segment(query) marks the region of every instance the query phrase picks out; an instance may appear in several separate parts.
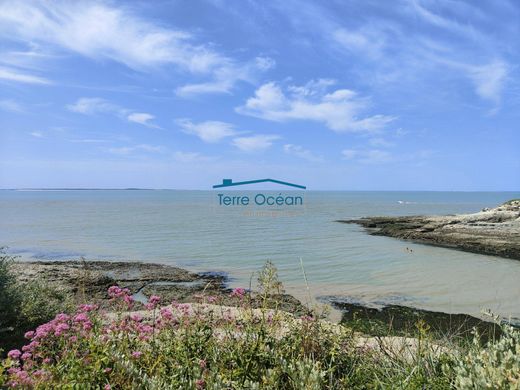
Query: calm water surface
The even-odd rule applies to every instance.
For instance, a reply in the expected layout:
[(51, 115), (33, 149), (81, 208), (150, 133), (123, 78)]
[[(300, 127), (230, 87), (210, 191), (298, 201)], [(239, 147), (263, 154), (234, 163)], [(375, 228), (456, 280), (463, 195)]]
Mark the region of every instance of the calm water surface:
[(0, 245), (6, 245), (23, 259), (68, 259), (83, 256), (90, 259), (131, 260), (167, 263), (195, 270), (227, 271), (232, 278), (232, 285), (248, 286), (253, 272), (259, 269), (269, 259), (276, 264), (288, 291), (302, 298), (307, 296), (300, 263), (302, 258), (313, 298), (335, 294), (349, 300), (373, 304), (396, 303), (428, 309), (479, 315), (483, 309), (490, 309), (505, 317), (520, 317), (520, 261), (510, 260), (409, 243), (389, 238), (368, 236), (359, 226), (335, 223), (334, 220), (376, 215), (445, 214), (475, 212), (485, 207), (493, 207), (511, 198), (520, 198), (520, 193), (397, 192), (306, 192), (304, 211), (295, 216), (245, 216), (235, 210), (224, 210), (215, 204), (216, 193), (208, 191), (143, 190), (135, 191), (99, 190), (67, 191), (0, 191)]

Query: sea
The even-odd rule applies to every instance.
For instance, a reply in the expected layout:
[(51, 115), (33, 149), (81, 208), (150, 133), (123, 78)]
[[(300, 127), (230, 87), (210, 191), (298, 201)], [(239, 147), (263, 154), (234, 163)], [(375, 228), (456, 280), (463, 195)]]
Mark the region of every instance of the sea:
[(354, 219), (366, 216), (384, 216), (471, 213), (486, 207), (494, 207), (510, 199), (520, 198), (520, 192), (412, 192), (304, 191), (304, 203), (297, 207), (283, 206), (272, 212), (263, 212), (262, 207), (247, 210), (241, 205), (222, 206), (215, 191), (151, 190), (0, 190), (0, 244), (21, 261), (47, 260), (94, 259), (164, 263), (196, 271), (222, 272), (228, 275), (230, 287), (254, 287), (258, 272), (267, 261), (274, 263), (287, 292), (310, 304), (326, 302), (330, 298), (377, 307), (394, 304), (450, 313), (463, 313), (481, 317), (487, 310), (517, 323), (520, 318), (520, 261), (418, 244), (386, 237), (370, 236), (359, 225), (338, 223), (338, 219)]

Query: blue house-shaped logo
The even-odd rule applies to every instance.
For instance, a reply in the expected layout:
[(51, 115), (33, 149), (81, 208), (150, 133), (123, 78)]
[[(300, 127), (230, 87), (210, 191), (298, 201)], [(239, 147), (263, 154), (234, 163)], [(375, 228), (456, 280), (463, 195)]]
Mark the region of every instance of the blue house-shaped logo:
[(269, 179), (264, 179), (245, 181), (237, 182), (233, 182), (232, 179), (223, 179), (222, 184), (213, 185), (213, 188), (220, 188), (245, 185), (267, 182), (275, 183), (286, 186), (302, 189), (306, 189), (306, 186), (296, 184), (268, 178)]

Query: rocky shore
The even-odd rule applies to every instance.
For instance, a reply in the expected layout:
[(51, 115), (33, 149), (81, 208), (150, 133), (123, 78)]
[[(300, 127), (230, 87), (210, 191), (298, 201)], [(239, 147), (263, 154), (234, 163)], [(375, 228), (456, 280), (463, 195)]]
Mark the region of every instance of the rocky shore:
[[(73, 260), (69, 261), (51, 261), (17, 262), (14, 267), (17, 277), (21, 282), (35, 280), (47, 283), (65, 292), (79, 302), (94, 302), (102, 306), (108, 306), (109, 297), (107, 291), (110, 286), (117, 285), (123, 288), (128, 288), (133, 295), (137, 304), (136, 310), (152, 295), (161, 296), (164, 302), (192, 303), (201, 301), (208, 298), (222, 305), (232, 306), (236, 304), (230, 294), (232, 290), (227, 285), (228, 280), (226, 275), (221, 273), (194, 273), (177, 267), (161, 264), (133, 262), (92, 261)], [(270, 304), (282, 310), (296, 314), (303, 314), (306, 310), (302, 304), (295, 298), (287, 294), (270, 295)], [(251, 298), (253, 307), (260, 307), (262, 303), (259, 298), (253, 294)]]
[(340, 297), (329, 297), (328, 300), (333, 307), (343, 312), (341, 323), (356, 331), (373, 336), (385, 336), (389, 335), (402, 336), (416, 333), (422, 320), (424, 328), (428, 329), (429, 333), (439, 338), (446, 337), (464, 338), (471, 339), (475, 327), (484, 340), (498, 337), (502, 334), (500, 326), (491, 319), (487, 321), (465, 314), (452, 314), (408, 307), (399, 305), (388, 305), (381, 308), (368, 307), (363, 305), (346, 301)]
[[(226, 275), (221, 273), (194, 273), (178, 267), (154, 263), (69, 260), (71, 261), (50, 261), (18, 262), (14, 264), (14, 270), (20, 282), (37, 281), (43, 282), (63, 291), (75, 301), (96, 303), (102, 307), (109, 307), (108, 287), (115, 285), (129, 289), (136, 302), (133, 310), (141, 310), (149, 297), (153, 295), (159, 295), (165, 304), (175, 301), (179, 303), (216, 303), (224, 307), (236, 306), (237, 302), (230, 294), (232, 290), (227, 285), (228, 279)], [(382, 309), (376, 309), (346, 302), (342, 297), (322, 297), (322, 301), (330, 304), (342, 312), (342, 323), (355, 330), (368, 335), (377, 335), (392, 334), (396, 336), (407, 335), (420, 318), (432, 329), (442, 332), (456, 331), (459, 335), (468, 333), (476, 325), (484, 335), (494, 334), (494, 325), (473, 317), (461, 314), (452, 315), (399, 306), (389, 306)], [(299, 300), (288, 294), (269, 295), (268, 307), (279, 309), (297, 316), (306, 315), (308, 311)], [(264, 302), (254, 292), (251, 296), (251, 307), (262, 307)]]
[(337, 222), (358, 224), (366, 228), (369, 234), (392, 237), (420, 243), (456, 249), (481, 254), (497, 256), (520, 260), (520, 200), (512, 200), (495, 208), (483, 210), (473, 214), (466, 214), (442, 216), (412, 216), (390, 217), (369, 217), (352, 220), (338, 220)]

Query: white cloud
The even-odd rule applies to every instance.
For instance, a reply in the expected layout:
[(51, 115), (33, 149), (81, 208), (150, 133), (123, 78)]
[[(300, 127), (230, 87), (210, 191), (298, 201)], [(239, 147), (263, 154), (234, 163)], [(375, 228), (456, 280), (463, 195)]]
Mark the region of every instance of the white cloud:
[[(494, 10), (478, 2), (443, 2), (428, 0), (404, 0), (402, 6), (389, 13), (383, 10), (377, 11), (371, 5), (367, 5), (365, 16), (354, 24), (344, 21), (326, 5), (308, 4), (295, 7), (289, 2), (284, 6), (280, 5), (302, 36), (300, 40), (322, 38), (322, 47), (333, 51), (334, 56), (345, 53), (347, 69), (380, 89), (399, 93), (417, 90), (418, 82), (427, 82), (429, 86), (434, 85), (443, 92), (440, 99), (445, 97), (444, 91), (448, 89), (439, 84), (445, 80), (453, 86), (451, 74), (463, 82), (469, 79), (477, 96), (498, 106), (504, 90), (509, 80), (507, 76), (514, 67), (506, 61), (513, 54), (503, 38), (515, 35), (517, 11), (507, 1), (494, 3)], [(502, 23), (496, 23), (498, 9), (501, 13)], [(346, 5), (341, 12), (349, 12)]]
[[(209, 82), (184, 86), (178, 91), (181, 95), (212, 92), (228, 92), (237, 81), (251, 81), (256, 73), (266, 70), (274, 63), (271, 59), (260, 58), (242, 63), (219, 53), (208, 45), (196, 43), (192, 35), (183, 31), (165, 27), (146, 19), (129, 6), (114, 6), (107, 2), (47, 2), (26, 0), (22, 2), (18, 1), (5, 1), (0, 3), (0, 36), (29, 43), (36, 43), (49, 52), (68, 51), (93, 59), (114, 61), (138, 71), (155, 71), (158, 67), (171, 66), (198, 77), (211, 78)], [(34, 82), (44, 82), (33, 76), (19, 76), (17, 81)]]
[(90, 115), (91, 114), (103, 113), (116, 112), (120, 110), (118, 106), (111, 103), (104, 99), (100, 98), (79, 98), (76, 103), (66, 106), (71, 111), (78, 113)]
[(158, 126), (152, 123), (152, 121), (155, 117), (153, 115), (146, 113), (135, 112), (128, 115), (127, 118), (128, 121), (140, 124), (149, 127), (154, 128), (158, 128)]
[(124, 108), (118, 105), (101, 98), (87, 98), (83, 97), (78, 99), (74, 104), (67, 105), (67, 107), (70, 111), (86, 115), (103, 114), (113, 114), (123, 119), (149, 127), (154, 128), (158, 128), (160, 127), (150, 122), (156, 117), (148, 113), (140, 112), (132, 112), (132, 110)]
[(116, 8), (100, 2), (57, 2), (52, 3), (31, 1), (17, 2), (5, 1), (0, 6), (0, 17), (3, 27), (0, 32), (5, 35), (13, 33), (28, 40), (44, 43), (70, 50), (91, 58), (114, 60), (135, 69), (169, 63), (177, 64), (195, 71), (203, 71), (221, 60), (218, 55), (201, 47), (193, 46), (186, 42), (191, 38), (185, 33), (156, 26), (122, 8)]
[(381, 57), (386, 43), (386, 35), (378, 29), (371, 26), (367, 26), (362, 29), (356, 31), (352, 31), (345, 28), (337, 28), (332, 34), (334, 40), (342, 47), (356, 54), (360, 53), (372, 58), (376, 59)]
[(44, 137), (43, 133), (39, 132), (31, 132), (30, 135), (36, 138), (42, 138)]
[(376, 115), (360, 118), (360, 114), (368, 108), (368, 99), (359, 97), (355, 92), (347, 89), (339, 89), (327, 94), (322, 83), (309, 83), (302, 87), (289, 87), (287, 95), (278, 84), (271, 82), (260, 86), (256, 91), (254, 97), (249, 98), (244, 106), (239, 107), (235, 110), (240, 114), (248, 115), (268, 120), (282, 122), (292, 120), (309, 120), (323, 123), (332, 130), (339, 132), (375, 132), (383, 128), (396, 118), (384, 115)]
[(217, 121), (209, 121), (194, 123), (187, 119), (178, 119), (176, 122), (185, 133), (197, 136), (203, 141), (209, 143), (215, 143), (226, 137), (234, 136), (238, 134), (234, 129), (233, 125), (229, 123)]
[(310, 151), (305, 149), (301, 146), (299, 145), (289, 144), (285, 144), (283, 148), (285, 153), (296, 156), (303, 159), (307, 160), (311, 162), (319, 162), (324, 160), (320, 157), (315, 155)]
[(241, 137), (233, 138), (232, 145), (246, 152), (250, 152), (261, 151), (267, 149), (273, 145), (273, 141), (280, 139), (282, 137), (275, 135), (253, 135), (255, 136)]
[[(31, 84), (50, 84), (50, 81), (42, 77), (36, 76), (21, 72), (12, 68), (0, 67), (0, 79), (11, 81), (24, 83)], [(1, 15), (1, 10), (0, 13)]]
[(205, 156), (199, 153), (195, 152), (190, 152), (176, 151), (173, 156), (175, 160), (184, 163), (202, 162), (211, 161), (212, 159), (211, 157)]
[(502, 90), (508, 74), (508, 67), (506, 63), (502, 61), (496, 61), (487, 65), (471, 67), (469, 70), (469, 76), (475, 84), (477, 94), (484, 99), (490, 100), (496, 103), (500, 101)]
[(354, 160), (361, 163), (368, 164), (378, 164), (385, 163), (393, 161), (393, 156), (389, 152), (377, 149), (368, 150), (346, 149), (342, 151), (343, 158), (349, 160)]
[(500, 59), (494, 60), (489, 63), (482, 65), (477, 65), (461, 61), (449, 59), (439, 55), (431, 55), (430, 59), (458, 71), (462, 73), (471, 80), (475, 88), (475, 93), (481, 98), (492, 102), (498, 106), (500, 102), (503, 89), (509, 73), (510, 67), (507, 62)]
[(390, 147), (394, 146), (394, 143), (386, 140), (385, 139), (380, 137), (375, 137), (377, 138), (372, 138), (369, 140), (369, 144), (374, 147)]
[[(484, 39), (484, 37), (470, 24), (459, 23), (456, 19), (449, 19), (438, 14), (430, 10), (426, 7), (422, 5), (420, 0), (409, 0), (408, 2), (415, 14), (419, 16), (424, 20), (433, 25), (446, 30), (475, 39), (475, 38)], [(451, 9), (457, 9), (454, 7), (450, 6)], [(467, 17), (467, 10), (465, 10), (465, 13)]]
[(258, 57), (255, 60), (245, 64), (226, 63), (214, 71), (213, 80), (201, 83), (187, 84), (176, 89), (176, 94), (180, 96), (185, 97), (201, 94), (218, 93), (230, 93), (235, 84), (239, 81), (243, 81), (251, 83), (255, 81), (257, 73), (274, 67), (274, 61), (269, 58)]
[(157, 153), (165, 152), (163, 146), (155, 146), (147, 144), (140, 144), (135, 146), (119, 147), (111, 148), (107, 149), (109, 153), (120, 155), (127, 155), (132, 154), (136, 152)]
[(0, 109), (3, 110), (13, 112), (22, 112), (24, 111), (22, 106), (17, 102), (11, 99), (2, 99), (4, 100), (0, 100)]

